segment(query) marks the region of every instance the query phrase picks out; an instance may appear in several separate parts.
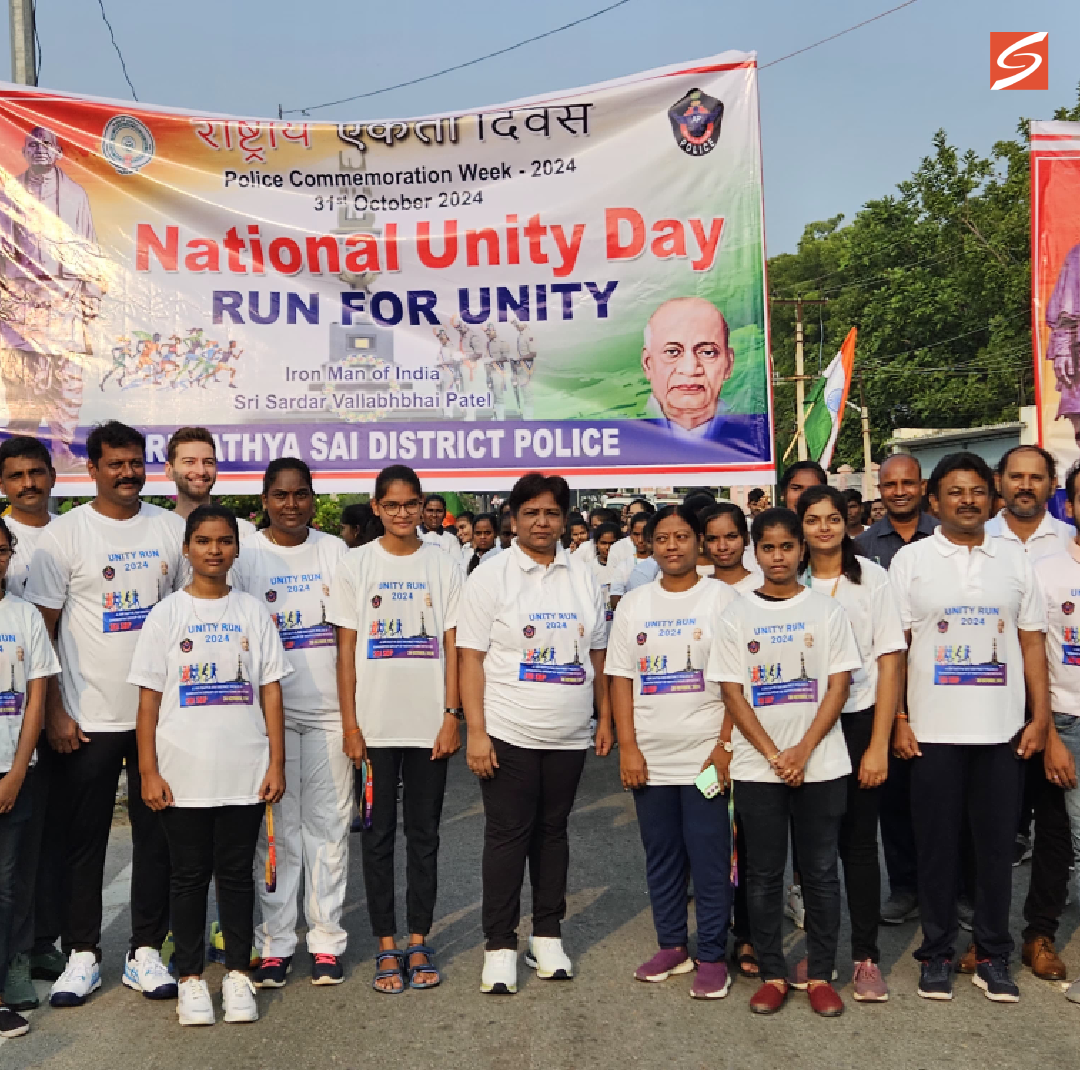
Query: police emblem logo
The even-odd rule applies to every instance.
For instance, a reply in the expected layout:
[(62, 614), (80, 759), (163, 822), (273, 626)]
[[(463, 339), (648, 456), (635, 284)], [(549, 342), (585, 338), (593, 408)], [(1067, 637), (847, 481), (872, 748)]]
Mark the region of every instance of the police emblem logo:
[(638, 633), (636, 637), (637, 644), (640, 646), (645, 644), (647, 640), (647, 635), (644, 631)]
[(110, 581), (114, 579), (115, 575), (115, 568), (110, 565), (103, 568), (102, 575), (105, 580)]
[(1075, 610), (1075, 604), (1071, 601), (1064, 601), (1061, 605), (1062, 612), (1066, 615), (1071, 615)]
[(683, 151), (691, 156), (702, 156), (711, 152), (715, 147), (719, 137), (724, 108), (723, 103), (695, 88), (667, 111), (676, 142)]
[(371, 606), (376, 609), (380, 607), (382, 602), (382, 596), (377, 594), (371, 597)]
[(747, 643), (748, 651), (752, 654), (756, 654), (760, 649), (760, 642), (756, 640), (752, 640)]
[(528, 624), (523, 629), (523, 634), (525, 638), (530, 639), (534, 637), (536, 631), (534, 625)]
[(947, 620), (941, 619), (937, 624), (938, 632), (943, 634), (947, 632), (949, 627), (949, 624)]
[(814, 637), (812, 633), (808, 632), (804, 634), (804, 644), (807, 649), (813, 648), (814, 643)]
[(180, 643), (180, 650), (185, 653), (190, 653), (193, 648), (193, 641), (189, 638), (185, 638)]
[(101, 147), (102, 154), (113, 166), (117, 173), (124, 175), (134, 174), (146, 166), (154, 158), (155, 144), (151, 132), (141, 120), (126, 114), (121, 114), (110, 118), (103, 131)]
[(270, 589), (265, 594), (265, 598), (267, 602), (272, 603), (276, 601), (277, 597), (276, 590)]

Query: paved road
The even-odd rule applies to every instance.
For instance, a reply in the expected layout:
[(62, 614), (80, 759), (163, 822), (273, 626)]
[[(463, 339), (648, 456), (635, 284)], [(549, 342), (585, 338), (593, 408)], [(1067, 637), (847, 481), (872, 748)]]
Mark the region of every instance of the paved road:
[[(1065, 1001), (1059, 988), (1022, 973), (1019, 1005), (992, 1004), (962, 978), (953, 1003), (927, 1003), (916, 996), (915, 924), (882, 929), (883, 962), (893, 999), (885, 1005), (858, 1006), (850, 1000), (850, 957), (844, 944), (839, 959), (848, 1011), (838, 1020), (817, 1019), (799, 994), (775, 1018), (754, 1017), (746, 1006), (755, 985), (739, 979), (724, 1001), (692, 1001), (688, 975), (655, 986), (635, 983), (631, 971), (655, 949), (639, 840), (631, 800), (619, 787), (616, 761), (590, 759), (573, 813), (569, 910), (563, 933), (579, 974), (572, 983), (540, 983), (521, 966), (521, 990), (515, 998), (493, 998), (479, 994), (481, 955), (479, 855), (483, 820), (477, 787), (460, 756), (452, 761), (443, 827), (442, 878), (434, 937), (445, 985), (433, 991), (383, 997), (369, 989), (374, 948), (364, 906), (356, 836), (346, 918), (350, 939), (343, 986), (314, 988), (307, 979), (305, 957), (283, 991), (259, 991), (260, 1022), (181, 1030), (171, 1002), (148, 1002), (121, 984), (120, 971), (129, 922), (124, 898), (131, 851), (128, 829), (115, 828), (107, 870), (107, 917), (113, 918), (104, 936), (103, 987), (88, 1005), (72, 1010), (37, 1009), (30, 1036), (0, 1045), (0, 1068), (322, 1067), (385, 1068), (666, 1068), (842, 1068), (846, 1067), (1075, 1068), (1080, 1060), (1080, 1008)], [(1072, 904), (1060, 938), (1069, 967), (1080, 975), (1080, 911)], [(792, 958), (803, 956), (803, 938), (789, 923)], [(1015, 912), (1020, 910), (1027, 868), (1017, 873)], [(215, 965), (206, 973), (216, 997), (223, 971)], [(403, 910), (404, 875), (399, 871), (399, 910)]]

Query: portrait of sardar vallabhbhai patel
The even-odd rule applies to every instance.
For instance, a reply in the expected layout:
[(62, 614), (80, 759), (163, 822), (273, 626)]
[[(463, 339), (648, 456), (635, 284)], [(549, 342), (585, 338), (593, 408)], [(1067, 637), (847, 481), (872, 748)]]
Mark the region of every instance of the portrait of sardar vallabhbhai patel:
[(652, 390), (645, 413), (653, 422), (667, 426), (674, 433), (710, 439), (717, 438), (726, 418), (718, 398), (734, 367), (735, 355), (729, 344), (729, 328), (723, 315), (710, 300), (697, 297), (680, 297), (664, 301), (653, 312), (645, 327), (642, 366)]
[(87, 330), (88, 321), (97, 317), (105, 284), (104, 262), (98, 246), (87, 192), (58, 166), (64, 152), (54, 132), (38, 125), (25, 136), (22, 152), (28, 169), (16, 177), (0, 168), (0, 371), (6, 398), (7, 432), (35, 435), (42, 421), (47, 424), (52, 438), (54, 463), (59, 470), (76, 464), (71, 450), (82, 404), (83, 358), (91, 353)]

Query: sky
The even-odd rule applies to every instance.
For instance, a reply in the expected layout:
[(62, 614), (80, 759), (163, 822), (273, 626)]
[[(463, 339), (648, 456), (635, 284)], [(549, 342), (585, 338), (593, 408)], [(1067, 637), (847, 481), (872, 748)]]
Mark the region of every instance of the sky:
[[(1019, 117), (1050, 118), (1055, 107), (1076, 102), (1080, 71), (1080, 1), (1065, 0), (918, 0), (912, 6), (761, 72), (760, 83), (768, 254), (795, 250), (805, 224), (841, 213), (852, 217), (865, 202), (891, 193), (930, 150), (934, 131), (943, 127), (954, 145), (986, 154), (997, 139), (1013, 137)], [(390, 5), (338, 0), (299, 4), (285, 0), (103, 0), (137, 95), (144, 102), (259, 117), (376, 89), (440, 70), (548, 30), (605, 6), (604, 0), (549, 0), (544, 4), (508, 4), (503, 0), (399, 0)], [(752, 4), (715, 0), (632, 0), (609, 14), (503, 56), (427, 82), (310, 115), (316, 120), (371, 120), (458, 110), (599, 81), (732, 49), (756, 50), (762, 65), (894, 6), (900, 0), (757, 0)], [(123, 99), (131, 96), (96, 0), (37, 0), (42, 87)], [(1049, 31), (1049, 91), (990, 91), (990, 31)], [(0, 20), (4, 57), (10, 54), (7, 19)]]

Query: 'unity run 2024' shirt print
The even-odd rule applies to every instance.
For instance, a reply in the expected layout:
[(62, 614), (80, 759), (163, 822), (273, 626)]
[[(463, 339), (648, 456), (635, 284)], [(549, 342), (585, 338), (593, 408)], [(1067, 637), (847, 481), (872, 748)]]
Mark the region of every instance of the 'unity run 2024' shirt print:
[(942, 617), (937, 624), (938, 633), (942, 635), (942, 642), (935, 650), (934, 673), (934, 685), (967, 686), (1007, 686), (1007, 665), (999, 655), (999, 640), (1005, 633), (1006, 623), (998, 606), (955, 606), (946, 608)]

